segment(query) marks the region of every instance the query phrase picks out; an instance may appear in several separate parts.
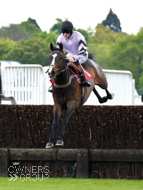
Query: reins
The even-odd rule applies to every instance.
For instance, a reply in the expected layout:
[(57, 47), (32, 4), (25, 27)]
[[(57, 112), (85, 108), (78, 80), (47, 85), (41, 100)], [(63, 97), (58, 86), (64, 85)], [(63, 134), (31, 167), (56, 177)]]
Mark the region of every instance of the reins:
[[(67, 70), (68, 68), (68, 64), (67, 67), (65, 69), (61, 70), (61, 68), (62, 64), (61, 63), (59, 70), (56, 74), (57, 75), (58, 75), (63, 72)], [(59, 54), (63, 55), (63, 52), (56, 50), (55, 49), (52, 53), (52, 54), (55, 53), (61, 53)]]
[(60, 69), (58, 73), (55, 74), (58, 75), (63, 72), (67, 70), (68, 69), (68, 65), (65, 69), (61, 70)]
[[(54, 82), (53, 85), (57, 88), (64, 88), (68, 87), (71, 83), (72, 79), (76, 76), (75, 75), (71, 75), (69, 78), (68, 82), (65, 84), (59, 85)], [(78, 109), (81, 108), (82, 104), (83, 106), (84, 101), (85, 91), (85, 87), (82, 87), (82, 89), (81, 100), (80, 105)], [(60, 70), (61, 69), (61, 65), (63, 64), (61, 64), (59, 69), (59, 72), (55, 74), (58, 75), (63, 72), (67, 70), (69, 66), (69, 64), (67, 64), (66, 68), (62, 70)], [(76, 73), (80, 70), (77, 65), (73, 62), (70, 63), (73, 65), (73, 66), (76, 72)], [(57, 54), (57, 52), (63, 55), (64, 54), (60, 51), (56, 50), (54, 51), (53, 50), (53, 54), (55, 51)]]
[(76, 72), (76, 73), (80, 70), (78, 66), (73, 62), (71, 62)]
[(61, 85), (57, 85), (54, 81), (54, 84), (53, 85), (57, 88), (64, 88), (70, 85), (71, 84), (71, 80), (75, 77), (72, 75), (69, 77), (69, 81), (65, 84)]
[[(70, 85), (72, 80), (74, 77), (74, 75), (72, 75), (69, 77), (69, 81), (65, 84), (61, 85), (59, 85), (54, 82), (54, 84), (53, 85), (57, 88), (64, 88)], [(68, 64), (65, 69), (61, 70), (61, 64), (59, 70), (56, 74), (57, 75), (58, 75), (67, 70), (69, 66), (69, 64)], [(74, 62), (71, 62), (76, 72), (77, 72), (81, 69), (78, 68)], [(56, 50), (52, 52), (52, 54), (55, 53), (60, 53), (62, 55), (64, 54), (60, 51)]]

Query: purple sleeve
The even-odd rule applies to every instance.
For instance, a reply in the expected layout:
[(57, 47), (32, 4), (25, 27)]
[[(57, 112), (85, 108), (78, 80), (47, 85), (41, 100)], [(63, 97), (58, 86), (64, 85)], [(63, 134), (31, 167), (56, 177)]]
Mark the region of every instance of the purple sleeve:
[(78, 43), (79, 41), (78, 46), (78, 54), (74, 56), (74, 59), (77, 60), (84, 56), (87, 51), (87, 46), (86, 41), (83, 35), (78, 32), (77, 34), (78, 34), (77, 38), (78, 36)]

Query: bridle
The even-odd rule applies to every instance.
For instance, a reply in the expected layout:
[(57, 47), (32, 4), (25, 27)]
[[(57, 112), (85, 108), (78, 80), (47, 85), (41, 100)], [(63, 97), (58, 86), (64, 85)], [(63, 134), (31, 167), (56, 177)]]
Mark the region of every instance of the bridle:
[[(61, 70), (61, 69), (63, 62), (62, 62), (59, 67), (57, 72), (55, 72), (55, 75), (58, 75), (63, 72), (67, 70), (68, 69), (68, 65), (67, 64), (66, 68)], [(55, 50), (52, 52), (52, 56), (54, 53), (59, 53), (63, 56), (64, 55), (61, 51)], [(66, 62), (66, 59), (65, 60)], [(56, 68), (57, 68), (57, 67), (56, 66)]]
[[(69, 78), (68, 82), (66, 83), (67, 84), (59, 85), (54, 82), (54, 84), (53, 85), (57, 88), (64, 88), (70, 85), (71, 83), (71, 81), (74, 77), (72, 74)], [(56, 76), (60, 74), (61, 73), (62, 73), (68, 69), (68, 65), (67, 64), (66, 68), (61, 70), (61, 69), (63, 62), (62, 62), (59, 67), (57, 72), (55, 72), (55, 74)], [(52, 52), (52, 56), (54, 53), (59, 53), (63, 56), (64, 55), (61, 51), (55, 50)], [(65, 62), (66, 60), (68, 64), (68, 61), (65, 57)]]

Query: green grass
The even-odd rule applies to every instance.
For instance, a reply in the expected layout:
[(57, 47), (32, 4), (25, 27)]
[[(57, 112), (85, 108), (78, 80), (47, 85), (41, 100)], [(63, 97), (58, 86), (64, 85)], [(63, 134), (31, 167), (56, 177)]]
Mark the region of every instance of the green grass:
[(6, 178), (0, 177), (0, 190), (143, 190), (143, 180), (125, 180), (119, 179), (121, 180), (115, 179), (86, 179), (66, 178), (43, 178), (45, 179), (39, 178), (41, 179), (31, 178), (27, 179), (23, 178), (23, 179), (18, 178), (14, 178), (15, 181), (10, 181), (11, 178)]

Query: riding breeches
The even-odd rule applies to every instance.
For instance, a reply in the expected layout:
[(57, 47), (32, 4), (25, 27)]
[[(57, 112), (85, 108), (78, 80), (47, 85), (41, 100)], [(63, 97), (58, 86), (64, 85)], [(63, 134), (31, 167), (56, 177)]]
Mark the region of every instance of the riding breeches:
[[(81, 64), (87, 61), (88, 57), (88, 51), (85, 55), (78, 60), (80, 64)], [(70, 53), (69, 53), (65, 56), (68, 58), (69, 57), (73, 57), (74, 55)], [(75, 63), (77, 61), (76, 59)]]

